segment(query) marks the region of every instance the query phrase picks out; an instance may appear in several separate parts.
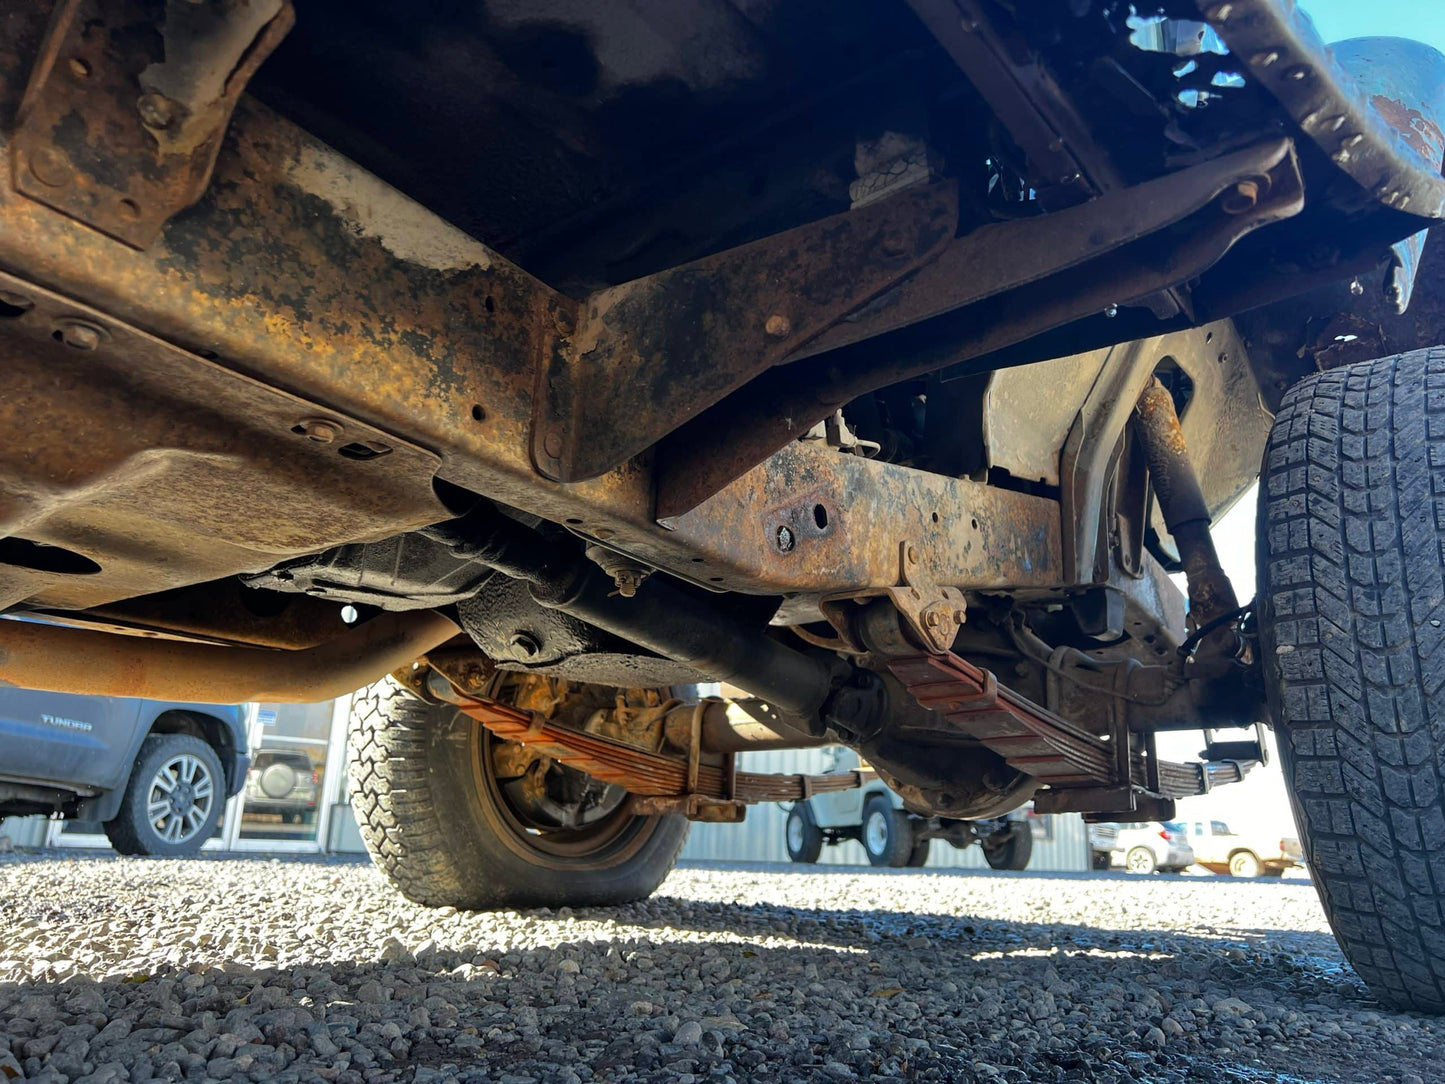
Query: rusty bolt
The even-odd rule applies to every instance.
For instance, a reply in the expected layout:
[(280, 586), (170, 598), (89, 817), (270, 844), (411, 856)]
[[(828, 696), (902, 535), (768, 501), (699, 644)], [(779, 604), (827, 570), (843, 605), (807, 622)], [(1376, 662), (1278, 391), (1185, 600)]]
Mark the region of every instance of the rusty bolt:
[(952, 618), (955, 624), (962, 625), (966, 619), (966, 611), (961, 608), (953, 609)]
[(796, 541), (793, 531), (786, 525), (782, 525), (777, 528), (776, 535), (776, 544), (779, 551), (785, 553), (792, 551), (795, 547)]
[(99, 346), (103, 334), (96, 326), (80, 321), (64, 321), (57, 326), (55, 337), (66, 346), (79, 351), (93, 351)]
[(637, 590), (648, 577), (650, 570), (639, 568), (619, 568), (614, 573), (614, 583), (617, 589), (616, 593), (622, 597), (627, 598), (634, 597)]
[(522, 655), (528, 657), (536, 656), (541, 647), (534, 637), (526, 632), (519, 631), (513, 634), (509, 641), (509, 645)]
[(72, 168), (68, 158), (64, 152), (54, 147), (47, 146), (38, 148), (30, 155), (28, 164), (31, 175), (42, 184), (51, 187), (62, 187), (69, 183), (72, 173)]
[(154, 129), (166, 129), (174, 123), (176, 116), (175, 104), (164, 95), (154, 92), (149, 92), (140, 96), (135, 104), (144, 126)]
[(925, 626), (933, 630), (939, 628), (942, 623), (942, 615), (936, 611), (931, 610), (925, 616)]
[(776, 338), (781, 338), (789, 335), (792, 329), (791, 321), (787, 316), (775, 313), (769, 316), (765, 323), (765, 331), (768, 336)]
[(543, 449), (546, 455), (554, 459), (560, 458), (563, 448), (563, 440), (561, 434), (554, 430), (545, 435), (543, 443)]
[(1221, 207), (1227, 214), (1236, 215), (1245, 213), (1257, 206), (1261, 192), (1260, 183), (1254, 179), (1246, 179), (1238, 182), (1225, 193), (1221, 201)]
[(317, 443), (326, 444), (330, 443), (340, 435), (341, 427), (338, 423), (324, 419), (313, 419), (303, 419), (297, 426), (293, 427), (293, 431)]

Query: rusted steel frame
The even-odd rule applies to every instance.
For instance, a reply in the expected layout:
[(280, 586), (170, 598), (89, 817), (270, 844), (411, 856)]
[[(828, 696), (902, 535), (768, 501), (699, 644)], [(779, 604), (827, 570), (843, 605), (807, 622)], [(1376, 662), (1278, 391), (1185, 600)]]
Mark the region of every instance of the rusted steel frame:
[(539, 371), (531, 452), (539, 472), (567, 483), (595, 477), (641, 453), (686, 420), (731, 393), (934, 257), (953, 237), (957, 220), (956, 189), (948, 184), (911, 191), (597, 293), (584, 300), (575, 330), (564, 325), (565, 349), (551, 354)]
[[(0, 534), (79, 550), (101, 567), (93, 576), (0, 564), (0, 610), (16, 604), (76, 611), (248, 571), (360, 537), (377, 538), (426, 525), (448, 514), (430, 486), (440, 459), (424, 449), (326, 406), (283, 392), (2, 271), (0, 288), (11, 310), (0, 326), (6, 378), (0, 392), (0, 430), (13, 436), (0, 445)], [(215, 618), (221, 600), (215, 596), (199, 616)], [(193, 615), (176, 627), (202, 632)], [(338, 623), (322, 630), (321, 640), (343, 630)]]
[(1220, 564), (1210, 532), (1211, 516), (1190, 459), (1171, 393), (1155, 378), (1143, 389), (1137, 404), (1138, 433), (1146, 455), (1150, 478), (1167, 527), (1176, 542), (1187, 579), (1190, 600), (1189, 623), (1195, 629), (1238, 608), (1239, 604), (1231, 583)]
[(1027, 157), (1027, 175), (1044, 206), (1052, 209), (1077, 203), (1098, 192), (1121, 186), (1121, 178), (1053, 77), (1023, 42), (1010, 38), (1002, 27), (995, 26), (978, 0), (909, 0), (910, 6), (978, 90), (991, 110)]
[[(1348, 69), (1321, 39), (1307, 15), (1293, 0), (1197, 0), (1200, 10), (1256, 82), (1273, 94), (1308, 136), (1342, 169), (1383, 205), (1434, 220), (1445, 216), (1445, 181), (1440, 174), (1441, 123), (1445, 116), (1444, 60), (1435, 50), (1413, 43), (1388, 48), (1373, 72), (1367, 61), (1380, 40), (1363, 39)], [(1391, 96), (1405, 87), (1411, 88), (1410, 98)]]
[(252, 701), (313, 702), (344, 696), (405, 665), (461, 632), (451, 620), (428, 610), (396, 614), (384, 614), (314, 648), (291, 651), (228, 647), (129, 636), (16, 620), (0, 620), (0, 684), (58, 692), (222, 704)]
[[(534, 374), (543, 356), (561, 346), (555, 323), (576, 316), (573, 304), (251, 100), (242, 98), (207, 198), (173, 221), (148, 250), (131, 251), (0, 185), (0, 266), (24, 270), (24, 277), (175, 344), (195, 358), (203, 350), (219, 367), (239, 371), (432, 450), (442, 459), (438, 477), (591, 535), (648, 562), (717, 589), (770, 593), (883, 586), (896, 577), (895, 538), (920, 537), (938, 582), (1009, 586), (1014, 560), (995, 572), (976, 540), (950, 536), (917, 518), (935, 509), (944, 525), (967, 523), (980, 503), (1008, 551), (1021, 555), (1048, 539), (1047, 503), (799, 443), (757, 470), (746, 486), (658, 529), (653, 520), (651, 467), (639, 460), (588, 482), (562, 486), (537, 476), (528, 453)], [(808, 536), (789, 554), (764, 541), (771, 523), (756, 521), (755, 490), (773, 494), (768, 507), (780, 507), (793, 479), (802, 477), (830, 498), (831, 530)], [(0, 64), (0, 100), (18, 97), (17, 65)], [(856, 491), (876, 494), (856, 527), (847, 496)], [(12, 61), (15, 42), (0, 41), (0, 60)], [(1016, 539), (1005, 533), (1011, 518), (1024, 524)], [(868, 544), (874, 532), (889, 537), (886, 547)]]
[(205, 190), (232, 111), (250, 77), (295, 22), (290, 0), (255, 0), (247, 4), (168, 2), (162, 26), (154, 24), (160, 4), (143, 0), (58, 0), (19, 113), (10, 160), (16, 189), (130, 245), (142, 247), (152, 241), (173, 214), (197, 201)]
[[(1178, 183), (1196, 189), (1179, 174), (1108, 194), (1090, 203), (1051, 215), (998, 226), (1000, 249), (1031, 270), (1023, 285), (978, 304), (812, 360), (772, 371), (745, 390), (692, 421), (659, 446), (657, 511), (660, 518), (682, 513), (729, 483), (745, 469), (808, 430), (817, 421), (866, 392), (976, 357), (1183, 283), (1211, 268), (1239, 239), (1261, 227), (1296, 215), (1304, 206), (1301, 176), (1289, 141), (1274, 141), (1240, 154), (1222, 174), (1208, 170), (1209, 188), (1225, 194), (1179, 222), (1165, 193)], [(1058, 231), (1064, 220), (1088, 238), (1111, 222), (1133, 220), (1136, 200), (1161, 214), (1153, 232), (1131, 242), (1132, 230), (1093, 258), (1071, 260), (1062, 271), (1040, 277), (1036, 268), (1047, 265), (1055, 249), (1074, 252)], [(1241, 211), (1233, 182), (1260, 177), (1257, 201)]]
[(985, 226), (953, 241), (933, 260), (860, 317), (829, 329), (790, 357), (790, 361), (833, 350), (997, 296), (1077, 266), (1154, 233), (1205, 208), (1218, 197), (1235, 195), (1239, 185), (1251, 185), (1254, 192), (1269, 174), (1280, 167), (1290, 152), (1288, 141), (1277, 138), (1089, 203), (1045, 216)]
[(690, 789), (688, 760), (650, 752), (607, 739), (553, 724), (542, 717), (492, 701), (458, 696), (453, 702), (468, 716), (502, 739), (527, 745), (563, 764), (639, 795), (665, 797), (696, 795), (720, 800), (748, 802), (800, 800), (808, 795), (855, 788), (872, 777), (872, 773), (843, 773), (813, 776), (734, 772), (730, 781), (722, 764), (701, 762), (696, 765), (694, 789)]

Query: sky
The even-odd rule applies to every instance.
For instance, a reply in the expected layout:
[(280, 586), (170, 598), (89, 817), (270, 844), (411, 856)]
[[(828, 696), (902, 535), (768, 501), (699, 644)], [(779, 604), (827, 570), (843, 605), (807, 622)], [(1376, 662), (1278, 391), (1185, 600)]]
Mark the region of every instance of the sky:
[(1301, 0), (1301, 5), (1312, 17), (1323, 38), (1328, 42), (1354, 37), (1386, 35), (1410, 37), (1431, 45), (1445, 53), (1445, 0), (1316, 0)]
[[(1387, 35), (1411, 37), (1445, 51), (1445, 0), (1299, 0), (1327, 43), (1353, 37)], [(1243, 783), (1179, 803), (1179, 820), (1209, 818), (1226, 820), (1238, 831), (1249, 828), (1268, 833), (1293, 834), (1293, 822), (1277, 758), (1268, 766), (1254, 771)], [(1241, 600), (1253, 597), (1255, 584), (1254, 542), (1256, 492), (1252, 489), (1214, 526), (1213, 535), (1223, 563)], [(1176, 760), (1195, 759), (1200, 752), (1198, 735), (1166, 735), (1161, 738), (1161, 753)], [(1238, 732), (1224, 732), (1225, 740), (1238, 736)]]

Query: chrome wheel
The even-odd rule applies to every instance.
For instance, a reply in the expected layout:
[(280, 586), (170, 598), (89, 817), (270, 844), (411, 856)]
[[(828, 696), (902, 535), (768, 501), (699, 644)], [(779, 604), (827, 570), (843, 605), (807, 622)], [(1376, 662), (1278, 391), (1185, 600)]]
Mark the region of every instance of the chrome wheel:
[(169, 844), (181, 844), (192, 840), (206, 825), (216, 799), (214, 779), (207, 765), (196, 756), (186, 753), (171, 757), (162, 764), (153, 777), (147, 790), (146, 813), (147, 820), (157, 837)]

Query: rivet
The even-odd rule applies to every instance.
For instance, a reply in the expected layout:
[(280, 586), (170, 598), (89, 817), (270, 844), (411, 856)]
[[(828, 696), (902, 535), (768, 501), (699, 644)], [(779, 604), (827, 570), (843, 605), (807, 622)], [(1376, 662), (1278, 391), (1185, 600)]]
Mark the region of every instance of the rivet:
[(69, 183), (73, 171), (67, 156), (55, 147), (41, 147), (29, 155), (28, 164), (29, 171), (36, 180), (49, 187), (62, 187)]
[(787, 316), (780, 314), (772, 314), (766, 320), (764, 330), (769, 337), (780, 338), (788, 335), (792, 331), (791, 321)]
[(1265, 68), (1277, 62), (1280, 58), (1280, 53), (1276, 50), (1271, 49), (1257, 53), (1251, 58), (1254, 63)]
[(918, 553), (915, 545), (909, 544), (906, 549), (906, 559), (909, 564), (916, 564), (918, 561)]
[(560, 457), (563, 449), (563, 442), (561, 434), (554, 430), (545, 435), (543, 443), (544, 452), (551, 458), (556, 459)]
[(1302, 81), (1308, 78), (1312, 74), (1310, 68), (1305, 65), (1299, 65), (1290, 69), (1285, 73), (1287, 78), (1293, 81)]
[(1228, 20), (1233, 10), (1233, 4), (1225, 3), (1217, 6), (1211, 9), (1207, 12), (1207, 18), (1212, 21), (1217, 22), (1223, 22)]
[(15, 291), (5, 290), (0, 290), (0, 302), (12, 308), (28, 311), (34, 307), (34, 301), (26, 295)]
[(71, 57), (68, 61), (68, 67), (70, 71), (76, 78), (82, 79), (90, 77), (92, 69), (89, 62), (79, 57)]

